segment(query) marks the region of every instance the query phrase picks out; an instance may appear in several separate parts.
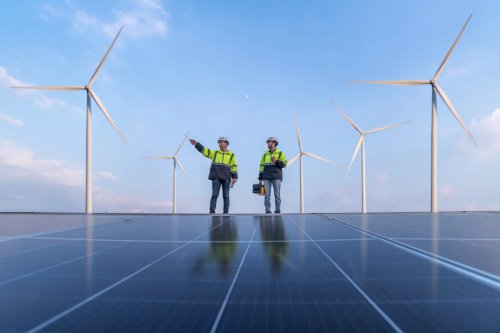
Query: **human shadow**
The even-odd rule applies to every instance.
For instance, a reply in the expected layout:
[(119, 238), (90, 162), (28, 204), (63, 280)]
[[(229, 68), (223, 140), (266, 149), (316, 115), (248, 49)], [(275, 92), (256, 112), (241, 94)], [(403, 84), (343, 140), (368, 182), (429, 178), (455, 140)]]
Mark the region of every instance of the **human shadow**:
[(238, 241), (237, 243), (238, 237), (237, 224), (233, 221), (232, 221), (230, 216), (212, 216), (211, 225), (209, 234), (210, 240), (210, 249), (196, 259), (192, 272), (196, 274), (200, 274), (204, 267), (215, 262), (219, 269), (219, 273), (224, 276), (228, 275), (230, 271), (230, 265), (237, 251)]
[(281, 215), (275, 215), (273, 216), (261, 216), (259, 222), (261, 237), (265, 253), (268, 255), (271, 265), (271, 270), (273, 274), (278, 274), (282, 271), (288, 252), (288, 247), (289, 245), (286, 238), (286, 232), (284, 226), (283, 220)]

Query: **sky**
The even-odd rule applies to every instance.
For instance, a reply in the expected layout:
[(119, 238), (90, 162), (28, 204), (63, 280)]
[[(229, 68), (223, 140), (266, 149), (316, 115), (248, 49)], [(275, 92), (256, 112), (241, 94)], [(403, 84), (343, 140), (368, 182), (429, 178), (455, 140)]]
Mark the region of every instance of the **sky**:
[[(369, 1), (187, 1), (145, 0), (85, 1), (69, 0), (25, 1), (5, 0), (0, 2), (0, 212), (83, 212), (85, 208), (85, 92), (11, 90), (14, 85), (86, 85), (121, 25), (123, 30), (93, 87), (129, 143), (124, 143), (94, 103), (92, 109), (94, 212), (167, 213), (172, 211), (172, 161), (148, 159), (144, 157), (173, 155), (186, 133), (209, 148), (217, 148), (217, 137), (227, 136), (238, 163), (239, 181), (231, 191), (231, 213), (263, 213), (263, 198), (252, 194), (252, 184), (257, 182), (259, 163), (269, 136), (279, 137), (281, 149), (289, 159), (298, 153), (294, 116), (299, 122), (304, 150), (334, 161), (334, 165), (304, 157), (305, 212), (359, 212), (361, 208), (360, 155), (346, 173), (359, 135), (332, 106), (333, 99), (363, 131), (407, 120), (411, 123), (366, 137), (367, 208), (369, 212), (413, 212), (430, 210), (430, 166), (431, 90), (429, 86), (409, 87), (354, 84), (351, 80), (430, 80), (470, 14), (474, 14), (439, 81), (478, 143), (476, 148), (442, 101), (438, 99), (439, 210), (444, 211), (500, 210), (500, 63), (500, 3), (494, 1), (447, 0)], [(182, 213), (207, 213), (212, 188), (208, 176), (210, 162), (186, 142), (178, 157), (190, 176), (177, 172), (177, 212)], [(282, 187), (282, 212), (299, 212), (299, 162), (286, 167)], [(218, 200), (218, 212), (222, 207), (222, 197)]]

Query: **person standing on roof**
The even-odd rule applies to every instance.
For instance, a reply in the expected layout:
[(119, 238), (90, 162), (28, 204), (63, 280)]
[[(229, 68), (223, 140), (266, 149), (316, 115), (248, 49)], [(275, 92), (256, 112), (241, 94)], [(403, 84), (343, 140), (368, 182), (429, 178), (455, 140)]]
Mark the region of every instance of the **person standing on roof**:
[(230, 203), (229, 198), (229, 190), (236, 181), (238, 177), (237, 170), (236, 157), (234, 153), (230, 152), (227, 148), (229, 144), (229, 139), (226, 137), (218, 137), (219, 150), (208, 149), (198, 142), (196, 140), (190, 139), (190, 143), (204, 156), (212, 160), (211, 166), (208, 179), (212, 181), (212, 192), (209, 214), (215, 214), (216, 205), (220, 190), (222, 186), (223, 206), (223, 213), (226, 214), (229, 212), (229, 207)]
[(259, 173), (259, 182), (264, 182), (265, 192), (265, 198), (264, 202), (266, 214), (271, 214), (271, 203), (270, 201), (271, 187), (273, 187), (275, 202), (275, 213), (281, 213), (280, 205), (281, 206), (280, 188), (283, 177), (282, 169), (286, 167), (287, 161), (284, 153), (276, 148), (280, 141), (275, 137), (269, 137), (266, 141), (268, 149), (263, 155), (261, 159)]

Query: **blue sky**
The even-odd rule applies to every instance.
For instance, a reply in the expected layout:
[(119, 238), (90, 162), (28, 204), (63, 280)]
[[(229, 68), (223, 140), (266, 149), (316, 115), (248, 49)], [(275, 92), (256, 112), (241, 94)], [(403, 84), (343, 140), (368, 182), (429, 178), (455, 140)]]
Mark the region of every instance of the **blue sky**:
[[(85, 92), (16, 91), (8, 87), (18, 84), (47, 85), (85, 85), (121, 25), (126, 25), (93, 87), (129, 142), (124, 144), (94, 103), (93, 113), (94, 212), (171, 212), (172, 195), (172, 164), (168, 161), (147, 160), (144, 156), (173, 154), (188, 129), (193, 138), (214, 149), (217, 137), (224, 135), (231, 139), (230, 149), (237, 154), (240, 180), (231, 193), (231, 212), (263, 212), (263, 199), (251, 194), (251, 184), (256, 182), (260, 157), (266, 148), (265, 139), (272, 135), (280, 138), (280, 147), (290, 159), (298, 150), (293, 114), (297, 114), (305, 150), (338, 162), (334, 166), (305, 157), (304, 166), (306, 212), (357, 212), (361, 205), (359, 156), (347, 176), (346, 171), (358, 137), (356, 133), (332, 107), (331, 98), (364, 130), (411, 119), (411, 124), (368, 136), (366, 146), (368, 211), (428, 211), (430, 198), (430, 151), (431, 87), (394, 87), (350, 84), (351, 79), (431, 79), (470, 13), (474, 15), (439, 81), (479, 144), (476, 149), (442, 102), (438, 101), (439, 155), (439, 210), (500, 210), (498, 172), (500, 165), (500, 46), (500, 5), (495, 1), (329, 1), (300, 2), (280, 1), (161, 1), (157, 0), (79, 1), (4, 1), (0, 3), (0, 140), (0, 211), (44, 211), (83, 212), (85, 195)], [(178, 213), (207, 213), (211, 187), (207, 178), (210, 162), (187, 144), (178, 157), (189, 173), (189, 178), (178, 172)], [(299, 208), (299, 163), (286, 168), (282, 188), (283, 212), (297, 212)]]

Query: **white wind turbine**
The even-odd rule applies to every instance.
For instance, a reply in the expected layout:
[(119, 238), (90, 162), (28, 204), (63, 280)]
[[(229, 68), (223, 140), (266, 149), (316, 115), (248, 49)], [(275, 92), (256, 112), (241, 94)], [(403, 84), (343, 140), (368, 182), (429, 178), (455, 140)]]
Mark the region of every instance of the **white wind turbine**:
[(318, 155), (317, 155), (303, 151), (303, 147), (298, 124), (297, 118), (295, 117), (296, 132), (299, 146), (299, 153), (289, 160), (287, 164), (289, 167), (293, 163), (298, 159), (300, 159), (300, 213), (304, 213), (304, 193), (303, 172), (303, 163), (302, 159), (304, 155), (313, 158), (324, 161), (328, 163), (335, 163)]
[(116, 131), (126, 144), (126, 140), (124, 136), (114, 123), (110, 115), (97, 95), (91, 89), (104, 63), (115, 43), (123, 28), (121, 27), (113, 41), (89, 81), (87, 85), (83, 86), (17, 86), (11, 88), (25, 89), (48, 90), (59, 90), (70, 91), (85, 90), (87, 95), (86, 139), (86, 208), (85, 210), (87, 214), (93, 214), (92, 191), (92, 147), (91, 98), (92, 98)]
[(336, 104), (332, 102), (336, 108), (349, 123), (360, 135), (347, 171), (346, 173), (349, 173), (355, 158), (361, 147), (361, 166), (362, 188), (362, 213), (367, 213), (366, 204), (366, 185), (365, 162), (365, 139), (366, 135), (371, 134), (404, 124), (411, 122), (409, 121), (403, 122), (390, 125), (366, 131), (362, 131)]
[(436, 94), (439, 94), (445, 104), (475, 145), (477, 144), (473, 136), (464, 124), (460, 116), (443, 90), (437, 82), (444, 69), (460, 38), (472, 16), (472, 13), (465, 23), (458, 36), (443, 60), (432, 80), (408, 80), (386, 81), (354, 81), (357, 82), (373, 84), (398, 85), (407, 86), (430, 85), (432, 89), (432, 121), (431, 125), (432, 129), (431, 140), (431, 212), (434, 213), (438, 212), (438, 196), (437, 149), (437, 117)]
[(174, 155), (172, 156), (164, 156), (148, 157), (151, 159), (168, 160), (172, 160), (173, 162), (173, 214), (176, 214), (176, 167), (179, 166), (181, 170), (184, 174), (188, 176), (187, 172), (180, 162), (177, 156), (183, 146), (183, 145), (188, 137), (189, 132), (185, 136)]

